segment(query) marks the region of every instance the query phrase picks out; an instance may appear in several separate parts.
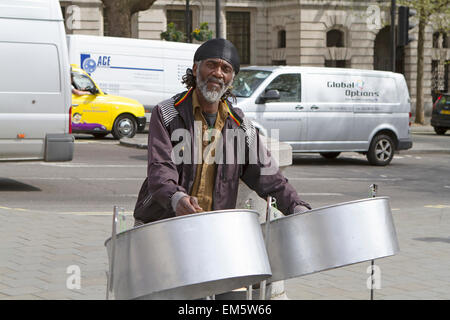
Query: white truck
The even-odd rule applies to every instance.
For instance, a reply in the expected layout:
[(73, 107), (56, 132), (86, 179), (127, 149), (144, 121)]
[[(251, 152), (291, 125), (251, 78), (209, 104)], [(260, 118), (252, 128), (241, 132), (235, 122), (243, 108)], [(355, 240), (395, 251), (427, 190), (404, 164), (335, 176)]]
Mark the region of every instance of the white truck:
[(263, 133), (291, 145), (294, 153), (319, 153), (326, 158), (335, 158), (342, 152), (358, 152), (366, 155), (370, 164), (382, 166), (390, 164), (396, 150), (406, 150), (412, 148), (412, 141), (410, 133), (410, 122), (411, 112), (410, 97), (404, 76), (398, 73), (368, 70), (285, 66), (252, 66), (243, 68), (235, 78), (233, 85), (233, 92), (237, 98), (237, 107), (241, 108)]
[(39, 1), (23, 0), (1, 0), (0, 6), (0, 161), (38, 160), (51, 161), (69, 161), (73, 159), (74, 145), (74, 137), (70, 134), (71, 124), (71, 94), (70, 71), (64, 25), (60, 4), (58, 0), (43, 0)]
[(187, 68), (192, 68), (194, 55), (199, 45), (195, 44), (173, 42), (165, 41), (93, 36), (85, 35), (67, 35), (70, 63), (79, 65), (85, 71), (93, 77), (103, 92), (135, 99), (144, 105), (147, 113), (158, 103), (186, 89), (181, 84), (182, 77), (185, 73)]

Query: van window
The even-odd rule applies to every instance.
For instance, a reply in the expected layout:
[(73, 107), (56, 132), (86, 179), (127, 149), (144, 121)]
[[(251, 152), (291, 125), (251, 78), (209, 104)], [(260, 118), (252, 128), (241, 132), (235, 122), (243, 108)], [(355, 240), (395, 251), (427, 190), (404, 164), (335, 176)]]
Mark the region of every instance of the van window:
[(61, 92), (58, 50), (55, 45), (46, 44), (7, 42), (0, 42), (0, 68), (1, 72), (0, 81), (0, 92), (38, 92), (42, 93), (47, 92)]
[(233, 87), (232, 93), (237, 97), (250, 97), (253, 93), (266, 78), (270, 75), (271, 71), (251, 70), (241, 70), (235, 77), (232, 85)]
[(74, 85), (78, 90), (91, 90), (95, 88), (95, 85), (91, 79), (85, 75), (77, 72), (72, 72)]
[(281, 102), (301, 102), (301, 74), (284, 74), (277, 77), (266, 87), (265, 91), (272, 90), (278, 90), (280, 94), (280, 99), (274, 101)]

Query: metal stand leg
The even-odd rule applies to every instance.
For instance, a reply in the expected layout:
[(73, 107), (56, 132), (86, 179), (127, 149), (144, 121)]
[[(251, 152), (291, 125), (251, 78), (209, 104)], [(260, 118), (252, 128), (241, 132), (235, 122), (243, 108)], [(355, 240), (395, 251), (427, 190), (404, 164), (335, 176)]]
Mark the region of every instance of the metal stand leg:
[[(264, 239), (266, 250), (268, 247), (269, 236), (270, 226), (271, 214), (272, 198), (273, 197), (269, 196), (267, 198), (267, 204), (266, 219), (265, 230)], [(266, 300), (266, 280), (263, 280), (260, 284), (260, 300)]]
[(113, 288), (113, 279), (114, 281), (113, 274), (115, 257), (116, 243), (117, 226), (118, 220), (118, 214), (119, 208), (116, 206), (114, 206), (113, 213), (112, 231), (112, 235), (111, 242), (112, 240), (111, 253), (111, 257), (109, 263), (109, 272), (107, 272), (107, 285), (106, 300), (109, 300), (109, 293), (112, 292)]
[[(371, 291), (370, 300), (373, 300), (374, 288), (374, 260), (371, 260)], [(376, 184), (373, 184), (369, 186), (370, 197), (375, 198), (377, 193), (378, 187)]]

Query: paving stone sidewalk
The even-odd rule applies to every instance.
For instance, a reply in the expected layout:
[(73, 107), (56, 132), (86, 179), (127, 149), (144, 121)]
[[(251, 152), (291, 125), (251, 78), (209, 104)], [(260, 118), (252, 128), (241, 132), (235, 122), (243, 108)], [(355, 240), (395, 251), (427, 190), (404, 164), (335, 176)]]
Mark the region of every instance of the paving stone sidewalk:
[[(111, 216), (84, 216), (53, 214), (40, 212), (6, 210), (0, 208), (0, 299), (106, 299), (106, 271), (108, 267), (107, 256), (104, 242), (111, 234)], [(375, 290), (375, 299), (450, 299), (450, 205), (434, 208), (404, 209), (393, 212), (401, 252), (397, 255), (374, 261), (381, 271), (381, 289)], [(370, 261), (288, 280), (284, 283), (288, 299), (369, 299), (370, 293), (366, 286)], [(73, 273), (67, 273), (69, 266), (78, 266), (81, 273), (80, 289), (68, 289), (67, 283)], [(127, 227), (131, 227), (133, 218), (127, 216)], [(69, 286), (74, 283), (69, 281)]]

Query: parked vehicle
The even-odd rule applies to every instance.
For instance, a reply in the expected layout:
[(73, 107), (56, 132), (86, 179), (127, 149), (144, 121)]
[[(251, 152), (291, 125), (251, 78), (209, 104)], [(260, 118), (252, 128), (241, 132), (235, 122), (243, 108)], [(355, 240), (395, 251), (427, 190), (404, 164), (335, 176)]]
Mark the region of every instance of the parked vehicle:
[(439, 135), (445, 135), (446, 131), (450, 129), (450, 93), (443, 93), (438, 97), (433, 106), (432, 112), (431, 123), (435, 131)]
[(74, 142), (70, 126), (71, 90), (69, 74), (69, 65), (65, 31), (63, 18), (59, 1), (53, 0), (30, 1), (26, 0), (2, 0), (0, 6), (0, 160), (15, 161), (24, 160), (69, 161), (73, 158)]
[(254, 66), (242, 68), (233, 83), (233, 92), (237, 97), (237, 104), (254, 123), (256, 127), (264, 128), (264, 132), (280, 140), (291, 144), (294, 153), (317, 152), (327, 158), (336, 158), (341, 152), (353, 151), (365, 154), (370, 164), (383, 166), (390, 163), (396, 150), (404, 150), (412, 147), (412, 140), (410, 134), (410, 99), (407, 86), (403, 75), (390, 72), (337, 68), (291, 67), (285, 66), (261, 67)]
[(143, 105), (137, 101), (133, 99), (106, 94), (101, 90), (89, 75), (76, 65), (71, 65), (71, 72), (74, 86), (78, 89), (90, 93), (82, 95), (72, 94), (72, 102), (73, 106), (72, 113), (72, 133), (89, 133), (99, 138), (103, 137), (111, 133), (117, 139), (125, 137), (131, 138), (139, 131), (143, 131), (146, 123), (145, 111)]
[(70, 63), (77, 64), (85, 71), (95, 79), (100, 89), (107, 93), (136, 99), (145, 106), (146, 112), (150, 112), (156, 104), (184, 90), (181, 80), (187, 68), (192, 68), (194, 53), (200, 45), (165, 41), (82, 35), (68, 35), (67, 40), (69, 51)]

